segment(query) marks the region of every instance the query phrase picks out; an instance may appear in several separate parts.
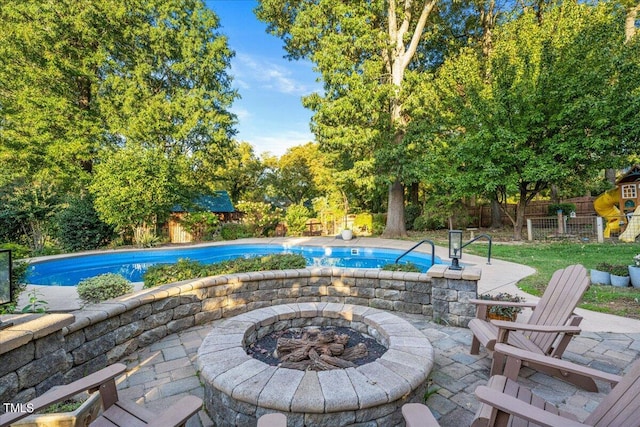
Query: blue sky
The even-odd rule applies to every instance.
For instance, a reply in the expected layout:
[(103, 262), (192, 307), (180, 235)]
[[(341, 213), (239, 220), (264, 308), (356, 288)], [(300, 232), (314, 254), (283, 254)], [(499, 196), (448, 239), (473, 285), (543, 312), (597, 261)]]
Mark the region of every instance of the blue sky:
[(303, 107), (301, 101), (302, 96), (321, 90), (321, 84), (315, 81), (317, 76), (313, 71), (313, 65), (307, 61), (290, 61), (284, 58), (283, 42), (278, 38), (267, 33), (265, 24), (257, 20), (252, 10), (258, 5), (256, 0), (205, 0), (206, 5), (216, 13), (220, 19), (220, 32), (228, 37), (228, 45), (235, 53), (230, 74), (234, 77), (233, 85), (239, 92), (242, 98), (235, 101), (232, 110), (238, 117), (236, 140), (252, 143), (257, 156), (267, 151), (280, 157), (290, 147), (315, 140), (309, 128), (309, 123), (312, 113)]

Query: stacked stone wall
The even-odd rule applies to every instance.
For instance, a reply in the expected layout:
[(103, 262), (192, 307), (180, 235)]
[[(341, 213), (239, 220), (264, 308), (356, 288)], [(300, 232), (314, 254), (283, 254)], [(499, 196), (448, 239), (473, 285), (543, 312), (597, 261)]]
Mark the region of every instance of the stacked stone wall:
[(448, 270), (446, 266), (436, 265), (425, 274), (371, 270), (325, 268), (258, 272), (205, 278), (159, 286), (90, 306), (70, 314), (49, 314), (11, 327), (0, 332), (0, 402), (24, 403), (56, 385), (69, 383), (115, 362), (139, 348), (147, 346), (171, 334), (224, 317), (232, 317), (251, 310), (275, 305), (304, 302), (329, 302), (359, 305), (393, 311), (420, 314), (431, 320), (446, 322), (451, 325), (466, 327), (470, 319), (474, 317), (475, 307), (467, 302), (477, 295), (477, 282), (480, 276), (479, 268), (466, 268), (461, 271)]

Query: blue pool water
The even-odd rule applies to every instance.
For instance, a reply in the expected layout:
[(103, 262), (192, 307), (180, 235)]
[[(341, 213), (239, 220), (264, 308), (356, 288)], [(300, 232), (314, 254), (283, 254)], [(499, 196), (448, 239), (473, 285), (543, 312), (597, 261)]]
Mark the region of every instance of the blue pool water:
[[(308, 266), (329, 266), (355, 268), (378, 268), (393, 261), (404, 252), (399, 250), (376, 248), (363, 248), (307, 246), (260, 245), (256, 244), (249, 245), (237, 244), (231, 245), (165, 249), (108, 252), (66, 257), (34, 262), (30, 265), (27, 275), (27, 283), (39, 285), (51, 285), (74, 286), (84, 279), (106, 273), (119, 273), (134, 283), (142, 281), (144, 273), (149, 266), (162, 263), (174, 263), (181, 259), (211, 263), (229, 259), (283, 253), (301, 254), (305, 257)], [(401, 263), (412, 262), (426, 272), (431, 265), (431, 254), (414, 252), (402, 258)], [(436, 256), (436, 264), (442, 263)]]

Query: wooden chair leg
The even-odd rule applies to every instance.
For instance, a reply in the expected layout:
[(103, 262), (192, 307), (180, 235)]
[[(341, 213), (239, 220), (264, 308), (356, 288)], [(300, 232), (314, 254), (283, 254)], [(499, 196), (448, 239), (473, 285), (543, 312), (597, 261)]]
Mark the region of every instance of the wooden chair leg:
[[(503, 370), (504, 372), (505, 356), (502, 354), (494, 351), (492, 357), (492, 361), (490, 373), (490, 376), (502, 374)], [(517, 378), (517, 373), (516, 376)]]
[(475, 355), (479, 354), (480, 342), (474, 335), (472, 339), (471, 349), (470, 350), (470, 354)]

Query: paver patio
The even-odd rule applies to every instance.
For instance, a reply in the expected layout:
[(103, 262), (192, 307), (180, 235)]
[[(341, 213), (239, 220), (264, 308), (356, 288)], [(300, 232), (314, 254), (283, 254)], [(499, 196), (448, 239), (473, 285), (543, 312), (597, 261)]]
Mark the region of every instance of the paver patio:
[[(436, 324), (428, 321), (421, 315), (393, 313), (407, 320), (430, 340), (435, 350), (435, 364), (431, 376), (433, 392), (426, 403), (439, 420), (442, 427), (469, 425), (478, 406), (473, 393), (477, 386), (486, 384), (491, 362), (483, 348), (478, 356), (469, 355), (471, 336), (469, 329)], [(187, 394), (203, 397), (204, 393), (198, 377), (196, 366), (196, 354), (201, 342), (218, 320), (209, 324), (193, 327), (186, 331), (168, 336), (160, 341), (140, 350), (124, 359), (129, 369), (118, 385), (122, 398), (128, 398), (151, 409), (163, 409), (177, 398)], [(640, 331), (635, 333), (607, 333), (585, 332), (572, 341), (564, 358), (609, 372), (619, 374), (634, 360), (640, 357)], [(609, 389), (607, 384), (600, 384), (602, 392), (596, 393), (586, 392), (552, 377), (524, 368), (521, 373), (521, 381), (543, 397), (581, 417), (585, 416), (603, 397)], [(213, 425), (205, 411), (200, 411), (197, 418), (190, 420), (188, 426), (192, 427)]]

